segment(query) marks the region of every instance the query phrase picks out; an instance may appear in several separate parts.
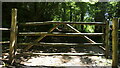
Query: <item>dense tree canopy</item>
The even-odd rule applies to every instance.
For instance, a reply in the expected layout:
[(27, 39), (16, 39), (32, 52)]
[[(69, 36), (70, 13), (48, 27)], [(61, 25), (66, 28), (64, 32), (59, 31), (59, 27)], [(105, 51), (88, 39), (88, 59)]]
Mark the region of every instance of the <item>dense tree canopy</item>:
[[(7, 27), (10, 26), (11, 18), (11, 9), (13, 8), (17, 8), (18, 10), (18, 22), (22, 22), (21, 23), (28, 21), (53, 21), (51, 20), (56, 21), (75, 21), (80, 22), (80, 21), (84, 22), (93, 21), (104, 21), (107, 17), (110, 21), (112, 17), (120, 17), (120, 2), (96, 2), (92, 3), (88, 2), (25, 2), (17, 3), (19, 2), (15, 3), (17, 2), (9, 3), (5, 2), (4, 4), (3, 2), (3, 7), (2, 11), (3, 15), (2, 14), (3, 20), (3, 27)], [(92, 32), (95, 30), (88, 30), (88, 32)], [(81, 28), (80, 26), (76, 26), (77, 28)], [(85, 25), (84, 27), (86, 27)], [(82, 27), (83, 29), (83, 26)], [(93, 29), (93, 26), (92, 27)]]
[[(18, 23), (22, 23), (32, 21), (30, 22), (36, 21), (34, 22), (38, 21), (40, 22), (43, 21), (66, 21), (83, 22), (87, 22), (92, 21), (90, 22), (99, 21), (104, 21), (105, 19), (109, 19), (110, 21), (113, 17), (117, 17), (120, 18), (120, 2), (91, 2), (93, 3), (89, 2), (3, 2), (2, 7), (2, 27), (6, 27), (10, 28), (11, 22), (11, 9), (13, 8), (17, 8), (18, 10), (18, 15), (17, 19)], [(93, 26), (86, 25), (82, 26), (78, 25), (73, 25), (73, 27), (74, 27), (81, 31), (86, 32), (91, 32), (98, 31), (100, 30), (95, 30), (96, 27), (92, 25)], [(53, 25), (46, 25), (48, 26), (38, 27), (25, 27), (26, 30), (31, 31), (36, 29), (37, 31), (44, 30), (48, 30)], [(22, 30), (24, 28), (23, 26)], [(63, 27), (65, 26), (60, 26)], [(30, 29), (32, 30), (27, 30)]]

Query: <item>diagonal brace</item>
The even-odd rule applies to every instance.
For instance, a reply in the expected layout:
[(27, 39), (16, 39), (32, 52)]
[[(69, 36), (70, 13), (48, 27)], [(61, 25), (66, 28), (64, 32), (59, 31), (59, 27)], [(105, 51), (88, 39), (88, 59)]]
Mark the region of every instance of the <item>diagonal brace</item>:
[[(82, 33), (70, 25), (68, 24), (66, 24), (66, 25), (77, 33)], [(83, 37), (88, 40), (88, 42), (92, 43), (96, 43), (96, 42), (92, 40), (88, 37), (84, 35), (81, 37)]]
[[(34, 43), (38, 42), (44, 38), (45, 37), (47, 36), (45, 35), (40, 36), (42, 37), (37, 38), (34, 42)], [(56, 25), (48, 31), (48, 33), (51, 32), (59, 26), (59, 24)], [(22, 52), (26, 51), (32, 47), (34, 45), (29, 45), (29, 46), (25, 48)]]
[[(77, 33), (82, 33), (70, 25), (68, 24), (66, 24), (66, 25)], [(85, 36), (81, 36), (88, 40), (88, 42), (93, 43), (97, 43), (88, 37), (84, 35)], [(103, 50), (104, 50), (106, 49), (101, 46), (98, 47), (101, 48)]]

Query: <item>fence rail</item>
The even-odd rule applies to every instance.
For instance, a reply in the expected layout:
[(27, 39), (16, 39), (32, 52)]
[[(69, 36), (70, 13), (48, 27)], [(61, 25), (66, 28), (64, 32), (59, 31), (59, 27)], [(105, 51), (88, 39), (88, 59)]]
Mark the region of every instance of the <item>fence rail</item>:
[(21, 54), (19, 53), (15, 56), (20, 56), (31, 55), (35, 55), (48, 56), (60, 55), (63, 56), (106, 56), (104, 54), (100, 54), (88, 53), (23, 53)]
[(21, 36), (39, 36), (43, 35), (52, 36), (75, 36), (88, 35), (93, 36), (94, 35), (99, 36), (100, 35), (104, 35), (104, 33), (64, 33), (54, 32), (50, 33), (46, 32), (19, 32), (18, 35)]
[(10, 43), (10, 41), (0, 41), (0, 44), (3, 44)]
[(67, 46), (100, 46), (105, 44), (103, 43), (18, 43), (18, 45), (36, 45), (41, 46), (39, 45), (44, 46), (64, 46), (62, 45)]
[(56, 24), (74, 24), (87, 25), (105, 25), (105, 23), (103, 22), (63, 22), (55, 21), (57, 22), (53, 21), (49, 21), (45, 22), (30, 22), (22, 23), (18, 23), (18, 25), (43, 25)]
[(1, 31), (6, 30), (10, 30), (10, 28), (0, 28), (0, 30), (3, 30)]

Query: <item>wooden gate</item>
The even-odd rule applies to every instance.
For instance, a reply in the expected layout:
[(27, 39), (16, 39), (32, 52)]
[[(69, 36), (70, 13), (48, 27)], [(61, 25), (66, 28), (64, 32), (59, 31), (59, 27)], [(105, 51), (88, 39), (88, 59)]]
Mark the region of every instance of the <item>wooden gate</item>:
[[(10, 40), (10, 44), (9, 61), (12, 63), (14, 63), (14, 59), (17, 57), (25, 55), (46, 55), (50, 56), (53, 55), (57, 55), (70, 56), (68, 55), (77, 56), (106, 56), (107, 59), (109, 55), (108, 52), (109, 54), (109, 23), (107, 21), (103, 22), (62, 22), (54, 21), (38, 22), (31, 22), (21, 23), (17, 23), (17, 9), (12, 9), (12, 20), (11, 25)], [(34, 45), (39, 45), (50, 46), (48, 45), (53, 46), (64, 46), (62, 45), (69, 46), (73, 45), (82, 46), (97, 46), (101, 48), (103, 46), (105, 46), (105, 53), (104, 55), (102, 54), (85, 53), (28, 53), (24, 52), (26, 51), (32, 47)], [(40, 42), (43, 38), (47, 36), (80, 36), (86, 39), (89, 43), (45, 43)], [(113, 66), (117, 66), (117, 61), (118, 55), (117, 51), (118, 39), (117, 40), (118, 34), (117, 32), (118, 28), (118, 19), (114, 18), (113, 21), (113, 25), (112, 40), (113, 38), (112, 42), (112, 46), (113, 54), (112, 53), (113, 59)], [(47, 25), (49, 24), (54, 24), (54, 28), (53, 26), (48, 32), (18, 32), (18, 28), (19, 30), (20, 26), (31, 26), (33, 25), (38, 26), (43, 25)], [(102, 33), (82, 33), (73, 27), (72, 24), (79, 25), (89, 25), (102, 26)], [(17, 39), (20, 39), (16, 37), (18, 36), (40, 36), (40, 37), (36, 39), (36, 40), (31, 43), (17, 43)], [(65, 33), (53, 32), (53, 30), (57, 28), (60, 25), (64, 25), (68, 27), (74, 31), (74, 33)], [(88, 37), (89, 36), (102, 36), (103, 42), (99, 43), (97, 43)], [(22, 53), (17, 53), (16, 49), (18, 48), (16, 47), (20, 45), (29, 45), (24, 49), (23, 49)], [(19, 26), (19, 28), (17, 27)], [(40, 43), (38, 43), (39, 41)]]

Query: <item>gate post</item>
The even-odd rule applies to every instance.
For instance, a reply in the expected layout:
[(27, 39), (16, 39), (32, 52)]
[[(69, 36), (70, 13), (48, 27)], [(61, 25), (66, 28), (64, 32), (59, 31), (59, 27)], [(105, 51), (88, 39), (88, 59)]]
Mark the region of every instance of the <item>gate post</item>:
[(12, 65), (14, 63), (15, 51), (17, 40), (17, 29), (15, 28), (17, 28), (16, 24), (17, 26), (17, 9), (13, 8), (15, 9), (12, 9), (12, 13), (11, 16), (12, 14), (11, 25), (10, 38), (10, 46), (9, 50), (10, 48), (9, 55), (9, 61)]
[(118, 28), (119, 24), (118, 23), (118, 19), (117, 18), (113, 18), (112, 23), (113, 23), (112, 28), (113, 29), (112, 32), (112, 68), (117, 68), (118, 62)]

